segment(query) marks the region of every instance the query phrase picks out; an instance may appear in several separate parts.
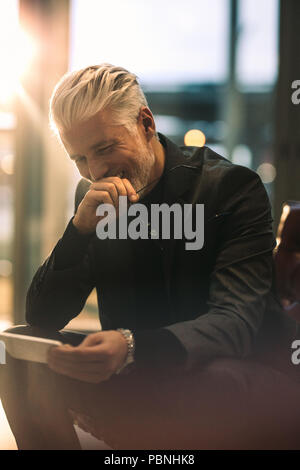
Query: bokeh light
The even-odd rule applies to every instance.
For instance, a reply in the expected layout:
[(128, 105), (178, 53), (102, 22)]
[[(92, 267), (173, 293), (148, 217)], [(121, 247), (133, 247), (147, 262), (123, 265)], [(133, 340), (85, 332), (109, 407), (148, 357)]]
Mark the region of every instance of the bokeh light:
[(0, 166), (2, 171), (6, 174), (8, 175), (12, 175), (14, 172), (14, 155), (12, 154), (8, 154), (4, 156), (3, 156), (0, 162)]
[(263, 163), (257, 168), (257, 172), (259, 175), (263, 183), (266, 184), (272, 183), (275, 180), (276, 176), (276, 168), (270, 163)]
[(11, 102), (19, 88), (19, 80), (31, 65), (33, 60), (36, 55), (38, 48), (37, 42), (24, 30), (20, 28), (18, 14), (18, 2), (14, 0), (5, 1), (1, 0), (0, 5), (0, 49), (1, 63), (0, 86), (0, 104), (5, 105)]
[(279, 224), (278, 229), (278, 236), (276, 239), (276, 251), (281, 242), (282, 231), (286, 220), (290, 212), (290, 206), (287, 204), (285, 204), (283, 208)]
[(196, 129), (192, 129), (187, 132), (184, 137), (184, 142), (186, 146), (193, 146), (202, 147), (205, 145), (206, 139), (205, 134), (201, 131)]

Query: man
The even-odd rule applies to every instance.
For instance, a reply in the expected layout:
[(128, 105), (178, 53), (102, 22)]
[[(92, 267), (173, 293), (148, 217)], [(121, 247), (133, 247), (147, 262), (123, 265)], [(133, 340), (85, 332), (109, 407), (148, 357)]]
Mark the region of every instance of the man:
[[(34, 277), (27, 296), (26, 319), (33, 329), (25, 329), (26, 333), (62, 338), (56, 333), (81, 311), (91, 290), (96, 286), (102, 330), (82, 338), (63, 340), (72, 343), (51, 350), (47, 367), (31, 370), (15, 362), (9, 369), (22, 374), (32, 394), (24, 401), (37, 415), (17, 416), (14, 408), (21, 399), (15, 392), (12, 400), (2, 391), (4, 407), (20, 447), (76, 448), (75, 439), (68, 425), (68, 409), (80, 420), (84, 427), (116, 448), (214, 448), (295, 447), (297, 443), (297, 422), (294, 405), (299, 394), (287, 374), (294, 325), (284, 316), (274, 293), (272, 251), (275, 246), (270, 206), (264, 187), (255, 172), (231, 163), (207, 148), (179, 148), (163, 135), (157, 134), (154, 119), (135, 76), (122, 68), (103, 64), (68, 74), (58, 83), (51, 99), (51, 121), (67, 153), (77, 166), (82, 177), (92, 184), (80, 195), (84, 179), (78, 188), (76, 212), (53, 252)], [(140, 202), (148, 209), (158, 203), (188, 205), (194, 209), (204, 203), (204, 246), (197, 250), (186, 250), (186, 239), (164, 238), (161, 233), (132, 240), (127, 237), (99, 239), (95, 232), (104, 215), (99, 216), (98, 207), (108, 203), (116, 209), (117, 224), (121, 224), (120, 203), (122, 195), (132, 208)], [(64, 429), (61, 445), (54, 438)], [(42, 421), (36, 416), (44, 412)]]

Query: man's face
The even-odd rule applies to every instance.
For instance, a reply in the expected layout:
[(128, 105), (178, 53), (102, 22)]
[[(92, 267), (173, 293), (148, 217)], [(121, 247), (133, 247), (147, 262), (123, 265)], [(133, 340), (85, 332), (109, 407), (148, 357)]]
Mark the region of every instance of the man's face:
[(123, 126), (111, 125), (110, 111), (103, 111), (98, 113), (87, 121), (73, 125), (71, 130), (61, 133), (61, 138), (66, 150), (70, 157), (76, 164), (82, 177), (86, 178), (93, 182), (96, 182), (106, 177), (117, 176), (128, 179), (136, 191), (138, 191), (151, 182), (155, 160), (155, 155), (151, 146), (143, 136), (142, 128), (142, 124), (137, 124), (137, 134), (132, 134)]

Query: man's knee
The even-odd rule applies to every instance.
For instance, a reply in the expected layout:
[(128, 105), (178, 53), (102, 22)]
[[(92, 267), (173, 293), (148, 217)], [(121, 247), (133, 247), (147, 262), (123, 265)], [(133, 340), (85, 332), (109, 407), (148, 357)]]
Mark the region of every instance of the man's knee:
[[(36, 398), (42, 393), (42, 389), (45, 389), (46, 384), (53, 383), (57, 385), (53, 388), (58, 388), (60, 376), (51, 371), (47, 364), (25, 360), (17, 359), (5, 349), (5, 364), (2, 365), (0, 370), (1, 375), (0, 396), (8, 395), (15, 396), (20, 394), (28, 393), (28, 389)], [(22, 336), (26, 336), (51, 339), (75, 345), (79, 344), (86, 335), (77, 334), (73, 332), (60, 332), (50, 331), (42, 328), (23, 325), (19, 325), (9, 328), (5, 332)]]
[(245, 392), (248, 388), (249, 382), (249, 377), (251, 377), (251, 374), (255, 374), (255, 368), (248, 362), (243, 360), (227, 358), (224, 358), (215, 360), (210, 363), (203, 369), (202, 374), (202, 380), (212, 381), (216, 384), (221, 384), (226, 385), (237, 391), (241, 392)]
[(299, 393), (299, 385), (290, 380), (291, 379), (280, 371), (261, 363), (245, 359), (236, 359), (226, 358), (213, 361), (207, 365), (197, 377), (198, 388), (204, 385), (208, 395), (213, 398), (220, 397), (228, 402), (235, 404), (235, 400), (247, 407), (251, 403), (256, 407), (264, 406), (271, 401), (280, 401), (285, 395), (291, 397)]

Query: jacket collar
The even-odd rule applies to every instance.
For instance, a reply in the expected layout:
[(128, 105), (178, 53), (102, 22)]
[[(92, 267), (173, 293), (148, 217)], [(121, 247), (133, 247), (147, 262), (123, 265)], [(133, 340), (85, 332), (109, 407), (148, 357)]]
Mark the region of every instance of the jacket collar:
[(200, 177), (203, 160), (203, 158), (200, 158), (201, 149), (194, 147), (186, 147), (182, 149), (175, 144), (165, 136), (159, 133), (158, 132), (159, 139), (165, 150), (165, 164), (163, 176), (164, 180), (164, 202), (170, 204), (176, 201), (189, 202), (193, 203), (194, 201), (190, 201), (189, 195), (184, 196), (194, 185), (195, 179)]

